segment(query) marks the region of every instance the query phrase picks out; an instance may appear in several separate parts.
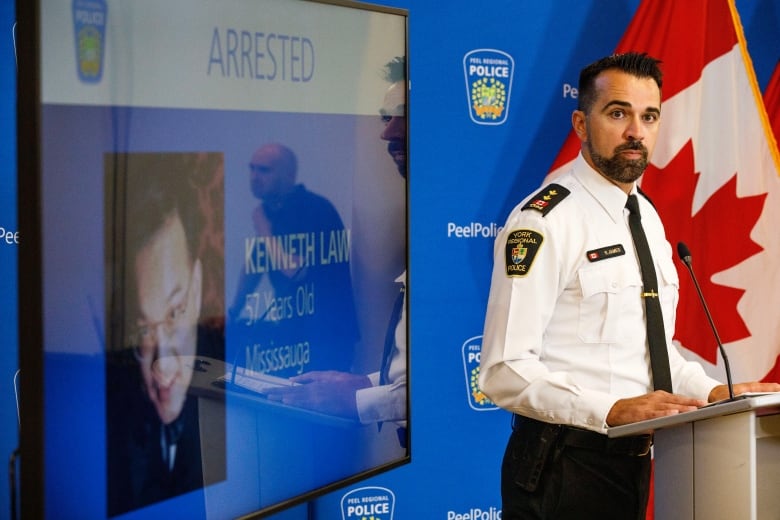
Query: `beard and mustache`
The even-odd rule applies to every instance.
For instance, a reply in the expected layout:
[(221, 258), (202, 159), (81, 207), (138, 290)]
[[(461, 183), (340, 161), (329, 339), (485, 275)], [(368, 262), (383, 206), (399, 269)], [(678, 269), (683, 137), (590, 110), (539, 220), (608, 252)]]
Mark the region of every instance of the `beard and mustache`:
[(389, 154), (396, 165), (400, 174), (405, 178), (407, 174), (406, 161), (406, 143), (404, 140), (396, 139), (392, 139), (388, 141), (387, 148)]
[[(648, 164), (648, 151), (644, 145), (639, 141), (630, 141), (615, 148), (614, 153), (612, 157), (606, 157), (599, 154), (594, 149), (591, 141), (587, 141), (588, 150), (592, 160), (597, 169), (607, 178), (619, 183), (630, 183), (636, 181), (644, 172)], [(634, 150), (643, 152), (641, 159), (628, 159), (622, 156), (620, 153), (627, 150)]]

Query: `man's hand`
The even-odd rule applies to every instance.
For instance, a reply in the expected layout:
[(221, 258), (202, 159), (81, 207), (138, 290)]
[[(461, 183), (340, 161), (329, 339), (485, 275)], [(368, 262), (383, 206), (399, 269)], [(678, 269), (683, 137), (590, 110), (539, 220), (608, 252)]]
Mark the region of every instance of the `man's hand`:
[[(780, 384), (776, 383), (745, 382), (733, 385), (734, 396), (750, 392), (761, 393), (765, 393), (780, 392)], [(724, 400), (729, 398), (728, 385), (718, 385), (710, 393), (708, 397), (708, 402), (714, 402)]]
[(672, 394), (661, 390), (648, 394), (616, 401), (607, 416), (607, 426), (618, 426), (655, 418), (662, 417), (695, 410), (705, 405), (705, 401)]
[(371, 386), (368, 376), (336, 371), (314, 371), (290, 378), (299, 385), (269, 390), (267, 396), (270, 400), (277, 401), (290, 405), (357, 420), (358, 416), (355, 394), (357, 390)]

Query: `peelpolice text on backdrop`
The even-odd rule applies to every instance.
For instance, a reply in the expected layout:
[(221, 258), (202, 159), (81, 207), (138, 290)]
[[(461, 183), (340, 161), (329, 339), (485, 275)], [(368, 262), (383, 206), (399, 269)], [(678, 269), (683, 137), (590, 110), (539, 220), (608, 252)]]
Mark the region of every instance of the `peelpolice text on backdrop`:
[(562, 96), (565, 100), (565, 98), (578, 99), (578, 89), (574, 86), (568, 83), (564, 83), (562, 87)]
[(475, 508), (471, 508), (467, 513), (457, 513), (453, 511), (447, 511), (447, 520), (502, 520), (502, 510), (491, 506), (487, 509)]
[(0, 227), (0, 244), (13, 245), (19, 245), (19, 231), (12, 231), (4, 227)]
[(495, 238), (502, 228), (503, 227), (494, 222), (492, 222), (485, 224), (478, 222), (473, 222), (463, 225), (457, 224), (453, 222), (448, 222), (447, 227), (447, 237), (464, 238)]

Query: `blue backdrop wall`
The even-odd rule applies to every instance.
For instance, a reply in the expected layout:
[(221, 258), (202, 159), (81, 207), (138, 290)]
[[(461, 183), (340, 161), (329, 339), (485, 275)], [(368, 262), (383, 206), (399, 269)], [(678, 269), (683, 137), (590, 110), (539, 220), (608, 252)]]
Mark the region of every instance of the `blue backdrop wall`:
[[(499, 466), (509, 428), (509, 416), (473, 393), (472, 380), (477, 365), (490, 272), (493, 236), (512, 207), (543, 180), (570, 129), (569, 117), (577, 102), (572, 92), (580, 66), (614, 50), (637, 9), (640, 0), (609, 0), (530, 2), (500, 0), (484, 4), (455, 0), (444, 3), (421, 0), (399, 0), (379, 3), (409, 9), (410, 118), (410, 300), (412, 408), (412, 463), (279, 514), (274, 519), (399, 519), (496, 520), (500, 519)], [(13, 49), (14, 1), (0, 0), (0, 259), (0, 338), (0, 454), (10, 456), (18, 441), (13, 383), (18, 346), (16, 323), (16, 218), (15, 61)], [(512, 79), (500, 125), (473, 121), (463, 60), (468, 53), (486, 48), (506, 53), (513, 61)], [(780, 5), (774, 0), (737, 0), (737, 5), (760, 86), (764, 90), (780, 56)], [(346, 495), (357, 492), (381, 498), (387, 509), (347, 509), (341, 504)], [(9, 510), (8, 476), (0, 470), (0, 518)]]
[[(411, 0), (381, 3), (410, 9), (410, 28), (411, 130), (410, 170), (411, 216), (411, 302), (412, 463), (353, 487), (370, 486), (391, 490), (395, 497), (394, 519), (498, 520), (500, 511), (499, 468), (510, 426), (508, 413), (475, 405), (469, 393), (470, 364), (467, 354), (479, 351), (492, 262), (492, 235), (467, 236), (467, 230), (501, 225), (512, 207), (542, 182), (570, 129), (570, 115), (577, 105), (569, 87), (576, 86), (580, 66), (615, 50), (640, 1), (621, 0), (530, 2), (502, 1), (479, 4), (460, 1), (441, 3)], [(470, 117), (463, 61), (467, 53), (477, 49), (497, 49), (510, 55), (515, 63), (506, 121), (499, 125), (476, 124)], [(737, 1), (760, 86), (764, 89), (780, 56), (780, 7), (776, 1)], [(371, 518), (344, 515), (339, 501), (351, 488), (316, 501), (316, 519)]]
[[(16, 81), (16, 66), (14, 48), (14, 3), (10, 0), (1, 0), (0, 5), (0, 235), (0, 339), (0, 426), (0, 460), (8, 460), (17, 445), (17, 422), (15, 392), (13, 382), (18, 365), (17, 358), (18, 349), (16, 285), (17, 262), (16, 233), (17, 227), (16, 204)], [(8, 514), (10, 497), (7, 471), (0, 471), (0, 518)]]

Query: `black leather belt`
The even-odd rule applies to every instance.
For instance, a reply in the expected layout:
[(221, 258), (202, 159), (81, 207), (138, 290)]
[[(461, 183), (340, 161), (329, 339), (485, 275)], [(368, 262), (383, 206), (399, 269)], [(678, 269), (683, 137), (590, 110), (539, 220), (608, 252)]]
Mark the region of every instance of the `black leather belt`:
[[(597, 451), (608, 454), (641, 457), (649, 454), (653, 441), (653, 435), (647, 434), (615, 438), (610, 438), (606, 435), (591, 431), (564, 425), (552, 425), (559, 430), (558, 442), (566, 446)], [(551, 425), (537, 420), (515, 414), (513, 418), (513, 430), (540, 430)]]
[(591, 431), (579, 429), (574, 427), (564, 426), (562, 441), (564, 445), (580, 448), (599, 451), (608, 454), (631, 456), (644, 456), (649, 453), (653, 440), (652, 435), (648, 434), (616, 438), (610, 438), (606, 435)]

